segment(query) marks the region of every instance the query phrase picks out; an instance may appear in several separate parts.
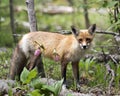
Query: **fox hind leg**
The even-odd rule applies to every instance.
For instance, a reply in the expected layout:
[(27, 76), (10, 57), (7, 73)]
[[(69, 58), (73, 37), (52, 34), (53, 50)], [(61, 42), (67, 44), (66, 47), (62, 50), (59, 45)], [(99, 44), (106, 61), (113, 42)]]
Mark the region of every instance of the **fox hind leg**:
[(42, 59), (42, 58), (41, 54), (37, 55), (38, 56), (34, 55), (34, 51), (32, 52), (30, 52), (30, 56), (28, 65), (27, 66), (28, 70), (32, 70), (33, 68), (37, 67), (38, 73), (39, 73), (41, 77), (45, 77), (45, 73), (43, 64)]
[(39, 73), (41, 77), (45, 77), (45, 73), (43, 63), (41, 54), (39, 57), (38, 55), (38, 59), (37, 57), (35, 64), (36, 63), (37, 68), (38, 72)]
[(30, 57), (28, 62), (29, 62), (26, 67), (27, 67), (28, 70), (33, 70), (31, 69), (35, 68), (36, 64), (36, 59), (37, 61), (38, 56), (35, 56), (31, 53)]
[(27, 61), (26, 57), (22, 51), (17, 44), (17, 47), (16, 47), (14, 52), (13, 55), (11, 62), (10, 69), (10, 78), (13, 79), (17, 79), (14, 77), (18, 76), (18, 80), (23, 69), (27, 62)]

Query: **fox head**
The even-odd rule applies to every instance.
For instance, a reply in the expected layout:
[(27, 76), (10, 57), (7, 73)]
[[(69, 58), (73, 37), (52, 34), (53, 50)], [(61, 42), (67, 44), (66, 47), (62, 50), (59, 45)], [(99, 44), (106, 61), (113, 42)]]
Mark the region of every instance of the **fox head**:
[(79, 30), (79, 31), (73, 26), (71, 26), (72, 32), (73, 33), (81, 48), (82, 49), (86, 49), (90, 47), (88, 46), (90, 46), (92, 41), (94, 37), (94, 33), (96, 28), (96, 24), (91, 25), (87, 30)]

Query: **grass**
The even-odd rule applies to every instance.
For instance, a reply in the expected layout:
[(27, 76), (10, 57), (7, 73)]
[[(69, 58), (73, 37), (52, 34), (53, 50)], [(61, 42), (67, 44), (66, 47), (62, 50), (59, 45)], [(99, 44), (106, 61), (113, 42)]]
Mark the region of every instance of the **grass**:
[(43, 56), (43, 62), (45, 66), (45, 69), (46, 77), (51, 78), (49, 77), (53, 77), (55, 79), (60, 79), (61, 77), (60, 72), (61, 74), (60, 69), (60, 64), (55, 62), (54, 61), (47, 58), (44, 58)]
[(10, 60), (12, 55), (12, 49), (8, 48), (9, 49), (4, 48), (2, 49), (6, 51), (0, 51), (0, 71), (1, 69), (0, 76), (1, 79), (6, 79), (8, 76), (10, 64)]

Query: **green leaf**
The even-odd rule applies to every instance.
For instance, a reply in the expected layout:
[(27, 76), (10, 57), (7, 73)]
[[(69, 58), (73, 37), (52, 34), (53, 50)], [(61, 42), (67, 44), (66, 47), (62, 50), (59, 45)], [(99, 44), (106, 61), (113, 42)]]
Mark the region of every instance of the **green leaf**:
[(91, 59), (87, 59), (85, 62), (85, 70), (88, 71), (89, 70), (90, 60)]
[(8, 91), (8, 95), (11, 96), (13, 96), (12, 88), (11, 87)]
[(50, 96), (48, 95), (53, 94), (54, 96), (58, 96), (59, 92), (60, 93), (63, 81), (63, 79), (60, 81), (56, 82), (53, 86), (47, 85), (39, 81), (41, 80), (38, 79), (36, 79), (31, 82), (31, 86), (35, 88), (35, 89), (39, 89), (42, 94), (45, 94), (45, 96)]
[(24, 68), (20, 76), (20, 81), (24, 84), (25, 84), (28, 77), (28, 75), (30, 72), (25, 68)]
[(74, 96), (70, 93), (68, 93), (67, 96)]
[(43, 85), (42, 90), (46, 95), (46, 93), (50, 94), (51, 93), (55, 95), (55, 90), (54, 86), (47, 85)]
[(30, 96), (43, 96), (43, 95), (39, 93), (41, 92), (37, 89), (35, 90), (34, 90), (27, 95)]
[(31, 80), (37, 76), (37, 71), (35, 67), (34, 69), (30, 71), (27, 77), (26, 82), (26, 83), (30, 83), (30, 81), (33, 81)]
[(24, 68), (20, 76), (20, 80), (21, 80), (23, 84), (27, 84), (31, 82), (29, 81), (33, 81), (31, 80), (37, 76), (37, 71), (38, 70), (34, 69), (30, 71), (25, 68)]
[(40, 78), (39, 78), (32, 80), (30, 84), (34, 89), (42, 89), (43, 85), (46, 85), (44, 83), (40, 82)]
[(62, 81), (59, 81), (54, 85), (55, 89), (55, 96), (58, 96), (61, 90), (63, 82), (64, 79), (60, 80)]

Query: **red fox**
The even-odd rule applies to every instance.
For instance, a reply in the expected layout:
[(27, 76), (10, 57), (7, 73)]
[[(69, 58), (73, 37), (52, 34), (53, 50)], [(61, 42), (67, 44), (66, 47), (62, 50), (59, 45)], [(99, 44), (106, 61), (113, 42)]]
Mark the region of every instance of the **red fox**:
[[(15, 79), (15, 76), (20, 76), (21, 73), (23, 69), (23, 67), (25, 67), (28, 61), (32, 62), (32, 59), (34, 59), (35, 55), (36, 54), (37, 54), (37, 57), (33, 60), (36, 65), (39, 73), (40, 71), (43, 78), (45, 76), (43, 64), (41, 57), (38, 53), (40, 53), (41, 50), (43, 55), (52, 59), (54, 59), (54, 54), (56, 53), (57, 55), (56, 60), (61, 62), (61, 74), (64, 79), (63, 85), (64, 84), (66, 83), (66, 73), (67, 65), (70, 61), (71, 63), (75, 81), (76, 81), (76, 84), (79, 85), (79, 60), (85, 55), (86, 51), (90, 48), (92, 40), (93, 40), (96, 27), (96, 24), (92, 24), (88, 29), (84, 30), (78, 30), (73, 26), (71, 26), (72, 32), (73, 33), (69, 35), (65, 35), (57, 33), (43, 32), (31, 32), (27, 34), (24, 35), (18, 44), (14, 52), (11, 63), (10, 73), (10, 77), (11, 79)], [(36, 51), (37, 49), (37, 52)]]

